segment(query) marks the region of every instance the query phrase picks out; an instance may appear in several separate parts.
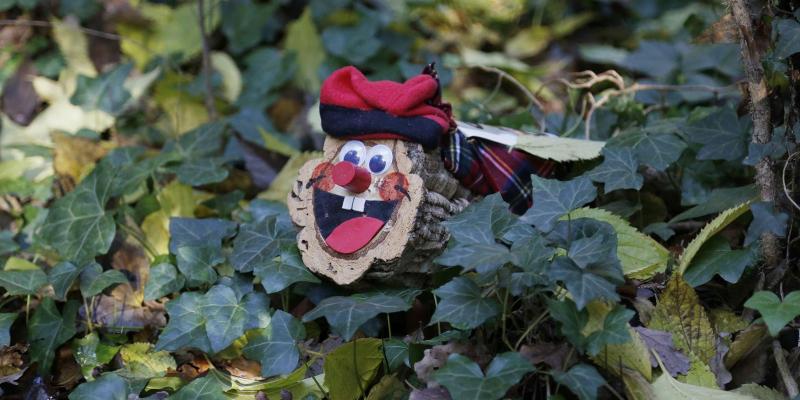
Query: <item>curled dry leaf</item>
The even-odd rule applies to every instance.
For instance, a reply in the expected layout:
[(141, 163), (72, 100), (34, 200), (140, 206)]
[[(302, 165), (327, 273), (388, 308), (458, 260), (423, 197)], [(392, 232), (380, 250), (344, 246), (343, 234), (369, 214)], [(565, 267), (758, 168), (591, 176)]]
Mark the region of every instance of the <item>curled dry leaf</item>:
[(462, 354), (468, 352), (470, 348), (468, 345), (456, 342), (453, 342), (442, 345), (437, 345), (424, 351), (423, 359), (414, 364), (414, 369), (419, 379), (435, 387), (438, 385), (430, 380), (432, 373), (444, 366), (448, 358), (451, 354), (458, 353)]

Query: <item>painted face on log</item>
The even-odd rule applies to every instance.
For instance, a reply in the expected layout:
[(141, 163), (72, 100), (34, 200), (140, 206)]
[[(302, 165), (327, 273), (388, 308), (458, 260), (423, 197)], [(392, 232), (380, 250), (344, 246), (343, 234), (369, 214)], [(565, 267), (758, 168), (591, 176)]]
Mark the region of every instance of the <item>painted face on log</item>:
[(302, 228), (297, 240), (305, 264), (314, 271), (327, 276), (343, 285), (358, 279), (373, 263), (390, 261), (400, 256), (413, 226), (414, 218), (401, 218), (402, 215), (415, 216), (422, 196), (422, 179), (411, 172), (412, 164), (407, 154), (407, 146), (412, 145), (399, 140), (341, 140), (329, 137), (325, 141), (323, 158), (308, 162), (301, 170), (288, 202), (294, 222)]

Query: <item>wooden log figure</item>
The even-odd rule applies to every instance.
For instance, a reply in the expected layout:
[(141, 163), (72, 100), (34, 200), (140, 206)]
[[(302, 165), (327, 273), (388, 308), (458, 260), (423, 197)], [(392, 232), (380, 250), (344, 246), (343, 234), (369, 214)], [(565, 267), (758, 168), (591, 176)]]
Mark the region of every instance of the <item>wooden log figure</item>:
[[(288, 197), (289, 210), (295, 224), (301, 228), (297, 240), (304, 263), (311, 271), (325, 276), (341, 285), (377, 281), (397, 286), (419, 286), (429, 277), (433, 267), (432, 261), (446, 246), (449, 235), (442, 222), (464, 209), (474, 196), (501, 191), (508, 202), (522, 204), (522, 212), (530, 205), (530, 172), (548, 173), (550, 168), (544, 163), (532, 172), (527, 153), (510, 152), (506, 145), (486, 142), (482, 148), (458, 133), (448, 104), (441, 102), (438, 79), (432, 67), (406, 82), (370, 81), (354, 67), (346, 67), (336, 71), (322, 84), (320, 113), (323, 129), (327, 134), (321, 159), (311, 160), (302, 167)], [(527, 172), (527, 193), (511, 189), (517, 183), (509, 181), (507, 174), (486, 170), (479, 161), (482, 149), (491, 153), (495, 144), (504, 159), (501, 163), (516, 167), (514, 155), (525, 161), (523, 175)]]

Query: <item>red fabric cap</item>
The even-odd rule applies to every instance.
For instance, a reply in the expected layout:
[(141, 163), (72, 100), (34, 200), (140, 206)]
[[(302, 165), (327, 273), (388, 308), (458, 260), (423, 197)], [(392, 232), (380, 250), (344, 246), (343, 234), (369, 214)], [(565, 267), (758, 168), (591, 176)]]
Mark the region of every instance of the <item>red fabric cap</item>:
[(432, 76), (425, 74), (418, 75), (402, 83), (390, 81), (370, 81), (356, 68), (352, 66), (347, 66), (333, 72), (323, 83), (321, 88), (320, 99), (321, 104), (331, 105), (367, 111), (372, 110), (380, 110), (398, 117), (412, 117), (421, 116), (432, 120), (441, 126), (446, 131), (450, 124), (450, 117), (444, 110), (425, 103), (437, 95), (438, 83)]

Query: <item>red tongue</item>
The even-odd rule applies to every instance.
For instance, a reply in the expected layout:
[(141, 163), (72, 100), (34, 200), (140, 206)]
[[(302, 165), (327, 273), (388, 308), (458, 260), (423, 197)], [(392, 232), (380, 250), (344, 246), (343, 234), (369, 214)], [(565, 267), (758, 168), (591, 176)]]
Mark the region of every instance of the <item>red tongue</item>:
[(359, 250), (369, 243), (382, 227), (384, 222), (376, 218), (368, 217), (364, 216), (351, 219), (344, 222), (335, 228), (325, 240), (328, 246), (338, 253), (345, 254), (351, 254)]

